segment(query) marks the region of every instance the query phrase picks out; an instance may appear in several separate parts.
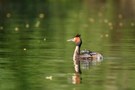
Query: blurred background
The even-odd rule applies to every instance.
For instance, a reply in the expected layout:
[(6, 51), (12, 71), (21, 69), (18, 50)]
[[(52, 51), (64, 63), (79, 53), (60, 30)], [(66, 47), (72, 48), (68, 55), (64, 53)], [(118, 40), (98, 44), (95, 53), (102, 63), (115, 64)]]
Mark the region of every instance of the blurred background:
[[(134, 58), (135, 50), (135, 0), (21, 0), (0, 0), (0, 90), (134, 90), (135, 78), (135, 56)], [(81, 49), (89, 49), (89, 50), (101, 53), (104, 57), (104, 60), (100, 64), (92, 65), (87, 69), (82, 67), (81, 81), (79, 85), (73, 85), (76, 83), (73, 83), (74, 73), (72, 57), (75, 45), (72, 43), (68, 43), (66, 40), (74, 37), (77, 33), (81, 34), (83, 42)]]

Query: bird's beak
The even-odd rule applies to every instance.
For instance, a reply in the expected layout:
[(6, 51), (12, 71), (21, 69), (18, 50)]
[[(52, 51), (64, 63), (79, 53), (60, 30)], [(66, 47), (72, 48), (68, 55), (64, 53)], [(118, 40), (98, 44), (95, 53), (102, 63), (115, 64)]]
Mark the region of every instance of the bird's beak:
[(74, 43), (74, 38), (70, 39), (66, 40), (68, 41), (73, 41)]

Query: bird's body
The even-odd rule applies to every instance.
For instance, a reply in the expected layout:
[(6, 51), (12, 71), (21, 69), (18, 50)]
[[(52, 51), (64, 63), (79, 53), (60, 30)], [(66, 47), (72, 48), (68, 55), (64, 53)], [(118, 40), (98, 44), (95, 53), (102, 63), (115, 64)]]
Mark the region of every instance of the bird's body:
[(103, 60), (103, 56), (99, 53), (90, 51), (91, 50), (88, 50), (84, 49), (86, 50), (81, 50), (80, 53), (79, 57), (80, 55), (80, 60), (88, 60), (92, 61), (93, 60), (97, 60), (99, 62)]
[(77, 34), (73, 39), (69, 39), (68, 41), (72, 41), (75, 42), (76, 46), (74, 51), (73, 58), (74, 63), (75, 71), (80, 73), (81, 72), (80, 69), (80, 62), (83, 61), (89, 61), (87, 62), (95, 61), (100, 62), (103, 58), (103, 57), (100, 53), (89, 51), (91, 50), (80, 50), (80, 49), (82, 42), (82, 41), (79, 34)]

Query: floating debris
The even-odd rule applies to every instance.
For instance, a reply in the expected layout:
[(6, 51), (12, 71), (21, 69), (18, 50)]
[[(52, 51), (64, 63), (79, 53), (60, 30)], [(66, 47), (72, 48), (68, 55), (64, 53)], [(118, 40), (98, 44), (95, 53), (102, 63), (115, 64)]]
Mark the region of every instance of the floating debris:
[(35, 25), (35, 27), (39, 27), (40, 23), (40, 21), (37, 21)]
[(19, 31), (19, 28), (17, 27), (15, 27), (15, 31)]
[(49, 80), (52, 80), (52, 76), (46, 76), (45, 78)]
[(11, 17), (11, 14), (9, 13), (7, 13), (6, 17), (9, 18)]
[(39, 18), (44, 18), (44, 14), (42, 13), (40, 13), (39, 16)]

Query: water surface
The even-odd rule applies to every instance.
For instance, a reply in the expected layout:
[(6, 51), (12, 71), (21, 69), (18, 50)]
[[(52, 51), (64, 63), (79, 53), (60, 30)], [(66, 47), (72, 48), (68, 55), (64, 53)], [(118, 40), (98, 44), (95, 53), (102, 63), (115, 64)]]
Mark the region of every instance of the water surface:
[[(8, 0), (0, 3), (1, 7), (0, 11), (2, 12), (1, 16), (0, 27), (0, 90), (134, 90), (135, 78), (135, 63), (134, 59), (135, 43), (135, 39), (134, 32), (135, 34), (134, 8), (131, 4), (135, 1), (125, 1), (119, 0), (119, 4), (117, 1), (103, 1), (80, 1), (74, 0), (76, 1), (68, 0), (70, 1), (62, 0), (57, 1), (47, 0), (42, 2), (38, 1), (26, 1), (12, 2)], [(81, 49), (89, 49), (93, 51), (100, 52), (104, 56), (104, 60), (102, 62), (95, 65), (91, 65), (87, 68), (81, 67), (83, 73), (79, 76), (75, 76), (73, 64), (72, 56), (74, 49), (74, 43), (68, 43), (67, 40), (73, 37), (80, 32), (83, 42)], [(81, 80), (79, 85), (75, 85), (73, 81), (75, 77)], [(127, 11), (127, 5), (124, 4), (128, 2), (129, 6)]]

